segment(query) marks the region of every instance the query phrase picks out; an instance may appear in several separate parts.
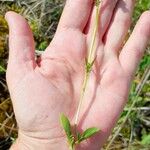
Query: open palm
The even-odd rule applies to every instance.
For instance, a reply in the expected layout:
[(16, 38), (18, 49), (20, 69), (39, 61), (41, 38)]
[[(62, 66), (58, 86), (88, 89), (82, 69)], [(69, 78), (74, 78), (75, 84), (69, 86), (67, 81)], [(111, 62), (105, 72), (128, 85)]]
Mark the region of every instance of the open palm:
[[(21, 16), (13, 12), (9, 12), (6, 16), (10, 29), (10, 53), (7, 74), (7, 80), (19, 129), (19, 140), (29, 149), (61, 149), (67, 150), (66, 139), (59, 122), (59, 115), (63, 112), (68, 116), (73, 124), (76, 110), (79, 102), (81, 88), (84, 76), (85, 68), (85, 58), (87, 57), (93, 26), (95, 10), (92, 10), (93, 4), (93, 0), (79, 1), (68, 0), (55, 36), (53, 40), (41, 57), (38, 62), (35, 61), (33, 36), (27, 23)], [(101, 132), (94, 137), (84, 143), (79, 149), (83, 149), (96, 150), (100, 148), (110, 133), (127, 100), (131, 80), (137, 65), (144, 51), (146, 45), (150, 36), (150, 18), (150, 12), (144, 13), (124, 47), (120, 50), (122, 46), (129, 27), (134, 3), (133, 0), (120, 0), (119, 2), (110, 0), (105, 0), (102, 4), (100, 12), (100, 20), (99, 31), (96, 38), (98, 45), (96, 58), (84, 99), (80, 115), (78, 127), (81, 131), (93, 126), (100, 128)], [(23, 149), (22, 143), (19, 149)]]

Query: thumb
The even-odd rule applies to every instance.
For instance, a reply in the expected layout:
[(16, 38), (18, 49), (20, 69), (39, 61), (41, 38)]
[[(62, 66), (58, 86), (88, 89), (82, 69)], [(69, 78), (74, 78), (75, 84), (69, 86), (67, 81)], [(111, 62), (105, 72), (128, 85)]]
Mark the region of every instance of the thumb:
[(5, 17), (8, 23), (9, 29), (10, 30), (9, 33), (9, 63), (13, 63), (13, 65), (18, 65), (21, 67), (23, 66), (20, 66), (29, 63), (30, 65), (30, 67), (34, 67), (34, 62), (35, 64), (34, 57), (34, 42), (32, 33), (30, 28), (27, 22), (23, 17), (18, 14), (14, 12), (8, 12)]
[(9, 31), (9, 58), (8, 65), (7, 74), (10, 74), (10, 76), (15, 76), (15, 78), (22, 78), (22, 76), (26, 74), (29, 71), (34, 69), (36, 64), (35, 62), (34, 49), (34, 41), (32, 33), (30, 28), (27, 22), (23, 17), (18, 14), (14, 12), (7, 12), (5, 16), (7, 23), (8, 21)]

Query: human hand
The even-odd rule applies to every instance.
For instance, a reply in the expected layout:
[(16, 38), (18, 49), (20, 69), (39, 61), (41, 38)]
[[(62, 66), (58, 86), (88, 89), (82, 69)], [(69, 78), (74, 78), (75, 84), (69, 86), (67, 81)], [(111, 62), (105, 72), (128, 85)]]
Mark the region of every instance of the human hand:
[[(59, 24), (55, 37), (41, 57), (41, 61), (37, 63), (35, 61), (33, 36), (27, 23), (22, 17), (15, 13), (9, 11), (6, 15), (10, 30), (10, 52), (7, 73), (7, 80), (12, 100), (16, 118), (19, 128), (19, 135), (16, 143), (11, 149), (40, 149), (44, 150), (51, 149), (57, 150), (58, 149), (67, 150), (68, 146), (66, 142), (66, 137), (60, 126), (59, 119), (60, 113), (65, 113), (70, 119), (73, 124), (75, 115), (79, 100), (81, 87), (84, 75), (84, 66), (90, 43), (91, 34), (93, 27), (93, 21), (94, 17), (90, 17), (93, 1), (94, 0), (78, 1), (68, 0)], [(97, 55), (88, 85), (88, 88), (84, 99), (79, 121), (78, 128), (82, 131), (89, 127), (94, 126), (100, 128), (101, 132), (94, 137), (87, 141), (76, 149), (97, 150), (102, 146), (109, 135), (117, 120), (127, 100), (130, 84), (136, 68), (150, 37), (150, 12), (145, 12), (139, 20), (132, 34), (126, 44), (122, 47), (125, 37), (130, 25), (132, 11), (134, 3), (133, 0), (120, 0), (117, 4), (116, 0), (104, 0), (100, 12), (100, 22), (99, 31), (96, 39), (98, 43)], [(93, 9), (92, 14), (95, 14)]]

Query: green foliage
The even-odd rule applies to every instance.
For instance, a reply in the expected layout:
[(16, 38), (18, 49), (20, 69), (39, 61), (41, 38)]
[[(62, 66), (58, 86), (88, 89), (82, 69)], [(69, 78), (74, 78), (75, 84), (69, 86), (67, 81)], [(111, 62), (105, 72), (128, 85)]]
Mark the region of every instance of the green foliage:
[(133, 17), (134, 22), (138, 21), (137, 20), (140, 16), (145, 10), (149, 10), (150, 8), (150, 1), (148, 0), (136, 0), (136, 4)]
[(38, 47), (38, 50), (44, 51), (47, 47), (48, 46), (48, 42), (46, 41), (44, 41), (40, 43)]
[(150, 134), (148, 135), (144, 135), (142, 138), (141, 144), (144, 145), (150, 145)]
[(5, 50), (5, 45), (6, 47), (5, 43), (6, 45), (5, 40), (7, 32), (7, 24), (3, 16), (1, 14), (0, 16), (0, 58), (4, 56)]
[(38, 21), (34, 20), (30, 20), (27, 22), (29, 22), (31, 29), (33, 32), (35, 38), (36, 40), (39, 36), (38, 23)]
[(69, 121), (67, 117), (63, 114), (61, 114), (60, 118), (61, 124), (65, 131), (67, 135), (67, 136), (71, 136), (71, 126)]
[(141, 61), (139, 68), (141, 72), (142, 71), (143, 72), (149, 65), (150, 67), (150, 58), (149, 54), (145, 54), (142, 60)]
[(68, 142), (71, 148), (73, 149), (74, 147), (75, 141), (71, 131), (71, 126), (69, 121), (67, 117), (63, 114), (61, 114), (60, 117), (60, 121), (63, 128), (67, 136)]
[(61, 114), (60, 117), (60, 121), (63, 128), (66, 134), (70, 148), (72, 150), (74, 149), (76, 145), (81, 143), (82, 141), (86, 140), (92, 136), (98, 133), (99, 132), (101, 131), (99, 129), (94, 127), (86, 129), (82, 134), (76, 131), (76, 134), (78, 135), (74, 135), (72, 131), (70, 122), (68, 118), (63, 114)]
[(83, 134), (78, 133), (78, 141), (79, 143), (82, 142), (82, 141), (87, 139), (99, 132), (101, 131), (97, 128), (93, 127), (94, 128), (89, 128), (82, 133)]

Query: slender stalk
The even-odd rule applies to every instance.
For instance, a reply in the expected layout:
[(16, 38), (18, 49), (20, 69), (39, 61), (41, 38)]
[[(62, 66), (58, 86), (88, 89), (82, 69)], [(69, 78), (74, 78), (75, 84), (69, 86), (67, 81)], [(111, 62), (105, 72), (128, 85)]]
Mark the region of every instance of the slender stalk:
[(75, 150), (75, 147), (71, 147), (70, 145), (69, 150)]
[(93, 63), (92, 62), (94, 58), (93, 58), (95, 54), (96, 50), (96, 48), (94, 48), (94, 47), (96, 43), (96, 35), (98, 30), (99, 20), (99, 8), (100, 2), (97, 2), (96, 0), (96, 12), (95, 21), (93, 33), (91, 44), (89, 51), (88, 60), (89, 63)]
[(80, 95), (80, 99), (78, 107), (75, 118), (75, 129), (78, 122), (80, 112), (83, 100), (85, 92), (87, 85), (90, 73), (85, 72), (83, 83), (82, 88)]
[(79, 104), (77, 110), (75, 117), (75, 129), (76, 131), (76, 126), (77, 126), (80, 113), (82, 104), (83, 102), (84, 97), (88, 82), (89, 78), (92, 68), (95, 58), (96, 46), (95, 47), (96, 43), (96, 35), (98, 30), (99, 20), (99, 11), (100, 1), (98, 0), (95, 1), (96, 12), (95, 19), (94, 28), (93, 30), (91, 43), (90, 47), (87, 61), (85, 67), (85, 73), (83, 82), (81, 91)]
[(93, 31), (91, 39), (91, 44), (89, 48), (88, 55), (88, 56), (85, 60), (85, 68), (84, 79), (82, 84), (82, 88), (81, 89), (79, 102), (75, 116), (75, 119), (74, 130), (71, 129), (71, 126), (68, 118), (63, 114), (61, 114), (60, 118), (61, 124), (65, 131), (68, 139), (69, 147), (70, 150), (75, 150), (76, 145), (80, 144), (83, 141), (89, 138), (101, 130), (97, 129), (99, 128), (92, 127), (87, 129), (81, 133), (77, 131), (77, 127), (80, 113), (82, 105), (84, 98), (88, 83), (90, 76), (90, 74), (92, 70), (93, 65), (95, 61), (96, 56), (95, 55), (97, 47), (96, 38), (98, 29), (99, 21), (99, 14), (100, 4), (100, 0), (95, 0), (95, 7), (96, 11), (94, 24), (93, 29)]

